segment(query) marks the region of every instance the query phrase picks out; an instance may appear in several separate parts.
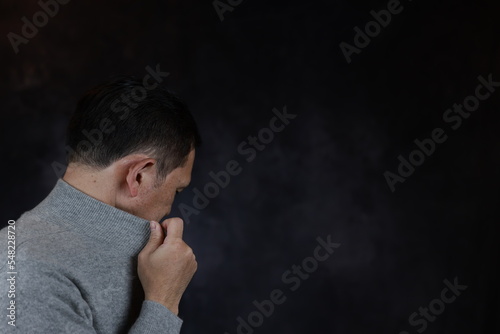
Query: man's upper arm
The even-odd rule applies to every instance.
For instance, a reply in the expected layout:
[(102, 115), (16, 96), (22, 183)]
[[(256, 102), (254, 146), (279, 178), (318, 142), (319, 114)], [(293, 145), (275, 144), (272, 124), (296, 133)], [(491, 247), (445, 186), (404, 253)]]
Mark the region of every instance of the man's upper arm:
[(11, 287), (7, 280), (0, 280), (0, 299), (2, 305), (8, 305), (13, 299), (15, 302), (15, 327), (4, 321), (0, 324), (3, 333), (15, 332), (26, 333), (96, 333), (92, 325), (92, 314), (89, 307), (83, 298), (78, 288), (71, 280), (49, 264), (42, 263), (24, 259), (17, 267), (17, 272), (15, 282), (15, 294), (14, 298), (9, 298), (7, 293)]

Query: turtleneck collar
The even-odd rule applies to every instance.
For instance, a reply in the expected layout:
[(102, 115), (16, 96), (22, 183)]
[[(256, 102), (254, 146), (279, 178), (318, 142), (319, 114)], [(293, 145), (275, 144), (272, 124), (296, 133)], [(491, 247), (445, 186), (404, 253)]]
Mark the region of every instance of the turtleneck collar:
[(136, 256), (148, 241), (150, 234), (148, 221), (111, 206), (89, 196), (75, 188), (60, 178), (50, 194), (35, 208), (31, 212), (43, 217), (47, 221), (53, 222), (87, 236), (102, 244), (108, 246), (121, 255)]

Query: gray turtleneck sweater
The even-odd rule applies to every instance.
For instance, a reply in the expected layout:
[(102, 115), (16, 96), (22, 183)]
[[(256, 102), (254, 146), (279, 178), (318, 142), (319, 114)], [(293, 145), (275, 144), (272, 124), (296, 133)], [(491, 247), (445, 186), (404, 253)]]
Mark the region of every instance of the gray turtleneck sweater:
[[(15, 223), (15, 271), (14, 290), (10, 279), (7, 249), (7, 228), (0, 230), (0, 275), (0, 333), (63, 333), (67, 334), (92, 333), (127, 333), (131, 334), (148, 333), (179, 333), (183, 321), (161, 304), (144, 300), (144, 294), (137, 273), (137, 256), (149, 239), (149, 222), (101, 202), (81, 192), (62, 180), (58, 180), (54, 189), (38, 206), (22, 215)], [(15, 328), (7, 316), (11, 311), (6, 309), (15, 300)], [(13, 297), (8, 290), (15, 291)]]

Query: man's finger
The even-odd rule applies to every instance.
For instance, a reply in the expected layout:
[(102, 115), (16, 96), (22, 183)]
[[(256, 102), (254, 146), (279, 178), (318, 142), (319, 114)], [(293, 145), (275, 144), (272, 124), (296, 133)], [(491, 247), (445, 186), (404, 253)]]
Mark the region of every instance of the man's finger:
[(171, 219), (166, 219), (164, 220), (160, 223), (160, 224), (163, 229), (163, 230), (165, 234), (166, 237), (168, 227), (168, 223), (170, 220)]
[(150, 224), (150, 237), (147, 244), (146, 245), (143, 249), (142, 251), (148, 254), (152, 253), (153, 252), (162, 244), (163, 240), (163, 234), (164, 236), (161, 226), (155, 221), (151, 221)]
[(163, 228), (163, 230), (165, 234), (165, 236), (166, 236), (168, 228), (168, 224), (173, 220), (177, 219), (181, 219), (181, 220), (183, 219), (176, 217), (172, 217), (174, 218), (169, 218), (162, 221), (160, 224)]
[(183, 220), (180, 218), (172, 218), (167, 220), (169, 221), (166, 223), (167, 227), (167, 235), (165, 239), (165, 241), (169, 240), (170, 239), (178, 238), (182, 239), (183, 235)]

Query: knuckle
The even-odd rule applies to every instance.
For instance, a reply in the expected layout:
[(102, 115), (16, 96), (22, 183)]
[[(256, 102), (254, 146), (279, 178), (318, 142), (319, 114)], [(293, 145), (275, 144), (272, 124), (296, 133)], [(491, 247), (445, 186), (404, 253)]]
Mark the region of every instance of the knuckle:
[(185, 247), (185, 243), (180, 239), (174, 239), (172, 243), (172, 244), (175, 248), (176, 249), (180, 251)]
[(141, 251), (138, 255), (138, 261), (142, 261), (145, 260), (146, 256), (147, 256), (145, 252), (143, 251), (145, 250)]
[(192, 259), (196, 258), (195, 257), (195, 255), (192, 249), (188, 247), (187, 248), (185, 252), (187, 258), (188, 257)]
[(173, 244), (178, 245), (183, 245), (184, 243), (185, 242), (181, 239), (175, 238), (177, 239), (173, 239), (172, 242)]
[(181, 218), (177, 217), (174, 217), (170, 219), (170, 222), (181, 223), (183, 223), (183, 220)]

